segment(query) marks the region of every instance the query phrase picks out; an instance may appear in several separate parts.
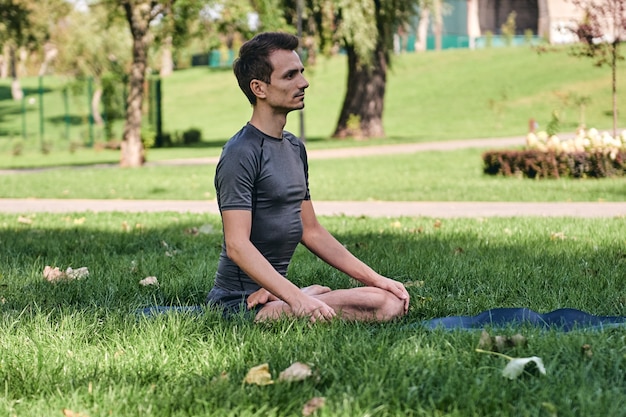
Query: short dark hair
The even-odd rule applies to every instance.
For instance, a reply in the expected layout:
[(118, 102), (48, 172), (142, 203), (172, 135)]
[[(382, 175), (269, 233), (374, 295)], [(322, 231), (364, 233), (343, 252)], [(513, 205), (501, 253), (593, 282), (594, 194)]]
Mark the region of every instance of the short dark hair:
[(278, 32), (265, 32), (256, 35), (241, 46), (238, 56), (233, 63), (233, 69), (239, 85), (241, 89), (252, 105), (256, 105), (256, 97), (253, 93), (250, 87), (250, 83), (254, 78), (269, 84), (271, 75), (274, 69), (269, 59), (270, 54), (277, 50), (285, 50), (294, 51), (298, 47), (299, 41), (297, 37), (288, 33)]

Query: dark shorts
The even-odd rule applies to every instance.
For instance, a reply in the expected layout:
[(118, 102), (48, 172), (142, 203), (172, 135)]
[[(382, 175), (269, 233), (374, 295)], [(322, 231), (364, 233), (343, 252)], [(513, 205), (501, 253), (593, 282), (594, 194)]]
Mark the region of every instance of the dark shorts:
[(249, 318), (254, 319), (257, 313), (265, 305), (257, 305), (250, 309), (247, 308), (247, 299), (251, 292), (249, 291), (230, 291), (217, 287), (213, 287), (207, 295), (207, 304), (208, 306), (222, 311), (222, 315), (226, 318), (239, 315)]

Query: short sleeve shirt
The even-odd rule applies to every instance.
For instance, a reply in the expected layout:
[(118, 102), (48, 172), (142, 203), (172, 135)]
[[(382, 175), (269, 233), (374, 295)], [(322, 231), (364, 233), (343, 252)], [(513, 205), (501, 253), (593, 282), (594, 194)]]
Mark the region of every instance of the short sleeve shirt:
[[(292, 134), (285, 131), (282, 138), (276, 138), (266, 135), (249, 123), (227, 142), (223, 149), (216, 169), (215, 182), (218, 205), (221, 212), (229, 210), (250, 210), (252, 215), (251, 242), (279, 273), (285, 276), (292, 256), (302, 237), (301, 201), (310, 199), (308, 184), (308, 166), (305, 147), (302, 142)], [(225, 290), (253, 292), (261, 288), (226, 256), (225, 245), (223, 245), (216, 274), (215, 285)]]

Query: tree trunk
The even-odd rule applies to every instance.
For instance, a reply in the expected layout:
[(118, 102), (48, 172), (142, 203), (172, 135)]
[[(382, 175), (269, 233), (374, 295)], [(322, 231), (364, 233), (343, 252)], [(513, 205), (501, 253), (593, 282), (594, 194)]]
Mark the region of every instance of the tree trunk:
[(0, 79), (4, 79), (8, 78), (9, 74), (9, 59), (10, 61), (9, 52), (9, 45), (5, 42), (2, 49), (2, 55), (0, 58)]
[(164, 40), (161, 46), (161, 60), (160, 77), (166, 77), (172, 74), (174, 69), (174, 65), (172, 47), (172, 36), (167, 36)]
[(148, 36), (151, 6), (149, 1), (137, 4), (133, 2), (124, 2), (124, 7), (133, 38), (132, 53), (133, 57), (129, 80), (129, 92), (127, 102), (126, 119), (121, 147), (121, 155), (120, 166), (125, 167), (138, 167), (144, 163), (144, 150), (141, 138), (142, 107), (143, 105), (145, 76), (147, 65), (148, 43)]
[(346, 47), (348, 59), (348, 78), (346, 94), (336, 129), (332, 137), (339, 138), (353, 137), (358, 138), (385, 137), (382, 120), (386, 82), (386, 78), (388, 58), (386, 49), (382, 42), (378, 42), (376, 49), (373, 53), (372, 63), (368, 66), (360, 60), (353, 47)]
[(611, 49), (612, 57), (611, 63), (612, 71), (612, 99), (613, 121), (613, 137), (617, 139), (617, 118), (618, 114), (617, 95), (617, 61), (619, 54), (618, 50), (619, 40), (614, 40), (612, 44), (612, 51)]
[(417, 39), (415, 45), (415, 50), (422, 52), (427, 50), (427, 37), (430, 12), (428, 8), (424, 7), (420, 11), (420, 16), (417, 31)]
[(435, 38), (435, 49), (438, 51), (442, 50), (442, 41), (443, 27), (442, 4), (442, 0), (434, 0), (433, 5), (434, 20), (433, 25), (433, 31)]
[(91, 102), (91, 106), (94, 123), (99, 126), (102, 126), (104, 123), (100, 110), (100, 105), (103, 92), (102, 88), (97, 88), (94, 92), (92, 96)]
[(21, 101), (24, 97), (23, 91), (21, 87), (20, 81), (17, 70), (15, 48), (11, 45), (9, 48), (9, 74), (12, 80), (11, 85), (11, 91), (12, 97), (14, 101)]

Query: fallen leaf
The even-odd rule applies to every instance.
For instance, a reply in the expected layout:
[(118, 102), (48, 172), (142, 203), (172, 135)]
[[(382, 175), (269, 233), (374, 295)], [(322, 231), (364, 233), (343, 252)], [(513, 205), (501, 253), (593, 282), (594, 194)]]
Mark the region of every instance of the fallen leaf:
[(32, 224), (33, 221), (30, 218), (22, 216), (19, 216), (17, 222), (23, 224)]
[(47, 265), (44, 269), (43, 274), (44, 277), (47, 281), (52, 282), (56, 282), (62, 279), (64, 274), (58, 267), (52, 268), (53, 267)]
[(278, 381), (284, 381), (291, 382), (300, 381), (304, 380), (312, 375), (312, 371), (310, 367), (303, 363), (299, 362), (295, 362), (286, 369), (279, 374)]
[(485, 350), (477, 348), (476, 351), (480, 353), (484, 353), (502, 357), (510, 361), (503, 370), (502, 375), (512, 380), (520, 376), (524, 371), (527, 365), (532, 363), (540, 373), (545, 375), (546, 371), (542, 360), (540, 357), (534, 356), (526, 358), (514, 358), (501, 353)]
[(489, 333), (485, 330), (481, 331), (481, 336), (479, 340), (478, 347), (481, 349), (488, 350), (492, 350), (493, 345), (493, 341)]
[(77, 279), (79, 280), (89, 276), (89, 272), (87, 267), (82, 267), (75, 269), (70, 268), (69, 266), (65, 272), (66, 277), (71, 280), (72, 279)]
[(139, 284), (143, 286), (158, 286), (159, 284), (157, 278), (154, 276), (149, 276), (139, 281)]
[(420, 281), (409, 281), (404, 283), (405, 288), (415, 287), (416, 288), (423, 287), (425, 283), (423, 280), (418, 280)]
[(307, 401), (303, 407), (302, 414), (302, 415), (306, 417), (311, 415), (317, 411), (319, 409), (325, 405), (325, 398), (323, 397), (314, 397)]
[(581, 351), (582, 355), (587, 358), (591, 358), (593, 356), (593, 352), (590, 344), (584, 344), (583, 346), (582, 344)]
[(89, 272), (87, 267), (82, 267), (77, 269), (73, 269), (69, 266), (66, 271), (62, 271), (57, 267), (45, 266), (43, 273), (44, 278), (49, 282), (54, 283), (61, 281), (79, 280), (89, 276)]
[(433, 227), (437, 229), (441, 227), (442, 226), (442, 222), (438, 219), (436, 221), (435, 219), (435, 223), (434, 221)]
[(72, 411), (72, 410), (67, 409), (63, 409), (63, 413), (65, 417), (88, 417), (88, 415), (86, 414), (81, 413)]
[(550, 236), (551, 240), (565, 240), (566, 238), (564, 232), (552, 232)]
[(541, 357), (533, 356), (528, 358), (512, 358), (504, 369), (502, 375), (512, 380), (517, 378), (523, 373), (526, 366), (531, 363), (534, 363), (540, 373), (545, 375), (546, 371)]
[(215, 233), (214, 227), (210, 224), (204, 224), (198, 229), (198, 233), (203, 234), (211, 234)]
[(527, 344), (527, 340), (524, 336), (519, 333), (511, 336), (505, 336), (497, 335), (492, 337), (487, 331), (483, 330), (480, 338), (478, 346), (479, 348), (497, 352), (502, 352), (508, 348), (524, 346)]
[(199, 232), (197, 227), (190, 227), (192, 228), (185, 229), (185, 233), (193, 236), (197, 236)]
[(265, 363), (254, 367), (250, 369), (244, 379), (244, 383), (260, 385), (261, 386), (273, 384), (274, 381), (271, 379), (271, 375), (269, 372), (269, 364)]

